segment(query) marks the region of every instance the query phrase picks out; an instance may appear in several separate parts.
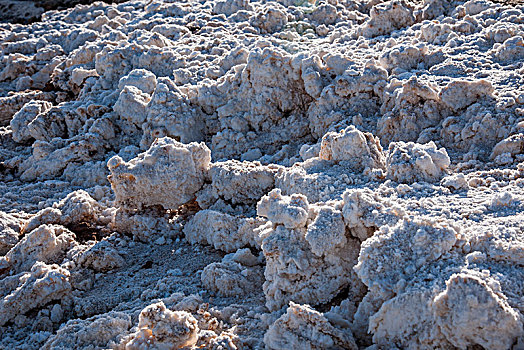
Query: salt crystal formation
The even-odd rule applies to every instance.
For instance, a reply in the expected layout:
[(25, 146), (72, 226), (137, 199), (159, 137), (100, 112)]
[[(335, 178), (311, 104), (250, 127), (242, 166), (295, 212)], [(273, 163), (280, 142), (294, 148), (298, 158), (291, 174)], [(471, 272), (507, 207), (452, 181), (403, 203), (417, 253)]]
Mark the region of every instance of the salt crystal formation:
[(27, 349), (423, 349), (523, 349), (524, 339), (524, 24), (524, 4), (495, 3), (487, 0), (316, 0), (131, 1), (110, 4), (98, 2), (58, 11), (27, 5), (27, 17), (43, 15), (41, 21), (30, 24), (0, 23), (0, 342), (0, 348)]

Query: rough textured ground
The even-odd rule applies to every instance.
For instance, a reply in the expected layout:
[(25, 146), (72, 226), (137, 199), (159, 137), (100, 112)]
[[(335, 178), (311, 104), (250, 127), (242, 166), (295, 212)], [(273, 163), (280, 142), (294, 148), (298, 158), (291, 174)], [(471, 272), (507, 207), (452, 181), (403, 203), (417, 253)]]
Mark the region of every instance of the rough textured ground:
[[(41, 16), (45, 11), (56, 10), (61, 10), (73, 7), (79, 4), (90, 4), (96, 1), (91, 0), (40, 0), (36, 1), (30, 0), (0, 0), (0, 22), (15, 23), (21, 23), (26, 24), (41, 20)], [(121, 3), (125, 0), (113, 0), (111, 1), (104, 1), (108, 3)]]
[(524, 5), (473, 0), (375, 1), (345, 0), (311, 1), (280, 0), (133, 1), (118, 4), (95, 3), (42, 14), (42, 21), (26, 25), (0, 23), (0, 337), (0, 349), (456, 349), (524, 349)]

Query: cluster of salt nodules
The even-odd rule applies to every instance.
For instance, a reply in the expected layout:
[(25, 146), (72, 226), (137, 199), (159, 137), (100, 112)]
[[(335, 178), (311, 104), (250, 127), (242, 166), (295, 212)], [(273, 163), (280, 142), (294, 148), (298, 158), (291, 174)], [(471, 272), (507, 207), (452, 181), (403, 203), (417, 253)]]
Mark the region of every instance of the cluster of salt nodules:
[(524, 181), (524, 82), (523, 5), (494, 4), (486, 0), (364, 1), (335, 0), (303, 1), (214, 0), (205, 2), (136, 0), (118, 4), (99, 3), (44, 13), (42, 22), (26, 25), (0, 24), (0, 194), (0, 335), (2, 346), (31, 349), (102, 348), (127, 349), (354, 349), (365, 348), (450, 349), (455, 348), (520, 349), (524, 343), (524, 241), (523, 237)]

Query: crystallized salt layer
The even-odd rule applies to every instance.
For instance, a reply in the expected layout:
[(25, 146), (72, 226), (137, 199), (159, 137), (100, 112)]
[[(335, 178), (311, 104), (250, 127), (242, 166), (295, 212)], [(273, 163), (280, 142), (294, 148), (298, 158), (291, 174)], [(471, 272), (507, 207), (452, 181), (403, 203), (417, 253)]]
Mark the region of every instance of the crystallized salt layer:
[(520, 349), (524, 343), (524, 235), (524, 73), (523, 4), (475, 0), (375, 1), (355, 0), (248, 0), (95, 2), (48, 13), (33, 1), (6, 0), (0, 6), (1, 15), (42, 16), (42, 21), (26, 24), (0, 23), (0, 346), (15, 349), (109, 348), (114, 349), (391, 349)]

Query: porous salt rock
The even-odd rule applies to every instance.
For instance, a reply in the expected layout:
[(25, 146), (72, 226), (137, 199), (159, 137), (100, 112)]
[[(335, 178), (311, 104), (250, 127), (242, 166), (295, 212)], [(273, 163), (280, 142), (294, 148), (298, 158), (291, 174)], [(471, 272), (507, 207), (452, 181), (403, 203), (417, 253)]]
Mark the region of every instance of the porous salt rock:
[[(319, 138), (328, 132), (334, 126), (341, 122), (357, 125), (361, 121), (363, 117), (370, 117), (380, 110), (380, 103), (382, 91), (387, 84), (388, 76), (387, 70), (372, 61), (368, 61), (364, 67), (358, 67), (358, 70), (348, 67), (343, 73), (336, 77), (334, 81), (323, 89), (320, 96), (310, 103), (307, 113), (309, 124), (309, 128), (314, 137)], [(349, 120), (348, 116), (353, 116)]]
[[(449, 110), (439, 99), (438, 94), (438, 87), (423, 81), (415, 76), (413, 76), (406, 80), (398, 81), (393, 79), (384, 89), (383, 96), (384, 101), (380, 109), (382, 115), (377, 123), (377, 134), (383, 142), (400, 141), (416, 141), (432, 136), (424, 136), (429, 132), (444, 118), (448, 116)], [(404, 63), (408, 60), (414, 61), (414, 58), (399, 57), (398, 59)], [(416, 58), (414, 65), (417, 65), (420, 60)]]
[(516, 134), (509, 137), (501, 141), (494, 146), (491, 152), (490, 159), (494, 159), (499, 156), (507, 153), (513, 156), (519, 154), (524, 153), (524, 134), (520, 133), (521, 134)]
[(455, 174), (448, 176), (444, 177), (441, 181), (441, 186), (443, 186), (455, 191), (465, 189), (466, 191), (469, 187), (469, 185), (464, 174)]
[(343, 201), (342, 214), (346, 225), (350, 230), (351, 234), (362, 241), (372, 237), (379, 227), (396, 223), (403, 215), (402, 210), (390, 208), (384, 202), (384, 198), (382, 198), (371, 190), (357, 189), (347, 189), (343, 195)]
[(84, 190), (78, 190), (70, 193), (63, 199), (52, 206), (41, 210), (34, 216), (29, 219), (26, 223), (23, 230), (25, 232), (29, 232), (38, 227), (44, 224), (57, 224), (69, 227), (85, 223), (94, 223), (103, 221), (102, 213), (103, 207)]
[(256, 257), (251, 251), (249, 248), (242, 248), (233, 253), (228, 254), (224, 257), (224, 261), (233, 261), (238, 263), (244, 266), (248, 266), (249, 267), (257, 265), (260, 263), (260, 257)]
[(47, 265), (42, 262), (36, 262), (31, 268), (30, 272), (25, 273), (18, 275), (18, 284), (9, 294), (4, 296), (0, 303), (0, 325), (3, 325), (12, 320), (18, 315), (44, 305), (54, 300), (59, 300), (65, 297), (71, 293), (71, 286), (69, 282), (69, 278), (70, 274), (68, 270), (62, 268), (55, 264), (51, 265)]
[(503, 44), (493, 50), (495, 55), (500, 61), (505, 62), (513, 62), (516, 60), (522, 59), (524, 56), (524, 40), (522, 35), (515, 35), (505, 40)]
[(510, 192), (505, 191), (503, 192), (498, 192), (494, 194), (489, 204), (489, 208), (493, 210), (500, 210), (504, 208), (506, 208), (512, 205), (513, 204), (515, 204), (516, 200)]
[(296, 228), (305, 226), (308, 216), (309, 204), (306, 197), (302, 195), (282, 196), (280, 189), (274, 189), (261, 199), (257, 205), (257, 214), (261, 216), (266, 217), (274, 224), (282, 224), (287, 228)]
[[(299, 54), (294, 56), (277, 46), (269, 46), (262, 49), (258, 48), (250, 52), (245, 65), (239, 65), (235, 73), (224, 77), (224, 81), (218, 86), (203, 86), (199, 89), (197, 99), (203, 110), (208, 113), (217, 112), (220, 131), (212, 135), (212, 145), (214, 157), (218, 159), (226, 159), (236, 158), (250, 149), (257, 148), (264, 154), (275, 154), (284, 144), (293, 143), (305, 137), (309, 132), (308, 121), (301, 116), (307, 109), (313, 98), (307, 93), (302, 74), (308, 75), (313, 71), (322, 70), (318, 66), (320, 60), (306, 58)], [(318, 91), (323, 83), (314, 78), (314, 74), (306, 78), (312, 90)]]
[(500, 291), (500, 287), (497, 282), (492, 279), (484, 280), (476, 276), (472, 276), (465, 273), (460, 273), (452, 276), (446, 283), (446, 289), (434, 298), (435, 313), (441, 331), (452, 345), (458, 348), (464, 348), (474, 345), (479, 345), (485, 348), (496, 349), (503, 349), (510, 348), (517, 338), (523, 334), (523, 323), (522, 314), (508, 305), (506, 298)]
[(321, 143), (318, 143), (313, 145), (309, 145), (305, 144), (301, 146), (299, 153), (302, 159), (305, 161), (312, 158), (317, 157), (319, 156), (321, 148)]
[(66, 102), (58, 106), (53, 106), (48, 109), (44, 109), (41, 113), (37, 114), (27, 125), (27, 130), (31, 137), (37, 140), (50, 142), (54, 138), (60, 138), (65, 139), (73, 137), (83, 126), (88, 116), (76, 112), (72, 107), (72, 103)]
[(456, 241), (457, 231), (445, 223), (416, 219), (417, 220), (402, 219), (394, 227), (384, 226), (370, 238), (363, 242), (355, 270), (360, 278), (368, 287), (377, 286), (386, 291), (397, 291), (397, 283), (402, 280), (409, 280), (418, 269), (431, 262), (438, 259), (452, 248)]
[(330, 132), (323, 136), (319, 156), (321, 159), (337, 161), (347, 161), (355, 171), (360, 172), (367, 168), (372, 169), (376, 168), (381, 169), (385, 169), (385, 158), (379, 140), (370, 133), (363, 133), (352, 125), (338, 133)]
[(127, 85), (122, 88), (118, 99), (113, 108), (116, 113), (121, 117), (126, 119), (140, 128), (147, 118), (147, 105), (151, 100), (150, 96), (134, 86)]
[(325, 315), (315, 310), (308, 305), (302, 305), (290, 302), (286, 313), (283, 315), (272, 324), (264, 336), (264, 341), (268, 349), (318, 349), (347, 349), (356, 350), (358, 347), (353, 337), (350, 329), (338, 327), (336, 324), (332, 324)]
[(20, 143), (26, 142), (31, 140), (32, 136), (29, 131), (28, 126), (39, 114), (47, 112), (52, 106), (51, 102), (35, 100), (37, 101), (31, 101), (25, 104), (13, 117), (10, 122), (11, 129), (13, 130), (13, 140)]
[(363, 36), (368, 37), (372, 37), (389, 34), (394, 30), (400, 29), (411, 25), (415, 22), (415, 18), (413, 14), (413, 7), (407, 2), (403, 0), (391, 0), (373, 6), (370, 12), (370, 18), (364, 25), (361, 30)]
[[(287, 323), (281, 318), (273, 328), (284, 347), (351, 347), (338, 344), (338, 330), (354, 336), (360, 347), (393, 348), (518, 347), (524, 338), (513, 316), (522, 314), (523, 262), (521, 224), (523, 167), (508, 167), (524, 159), (520, 147), (524, 96), (518, 89), (523, 83), (522, 7), (474, 0), (461, 4), (445, 0), (368, 2), (280, 0), (276, 2), (214, 0), (205, 2), (138, 1), (118, 5), (98, 3), (43, 14), (43, 22), (29, 26), (5, 24), (0, 31), (1, 125), (7, 126), (15, 113), (30, 101), (47, 107), (17, 114), (11, 127), (0, 130), (0, 187), (3, 209), (14, 218), (30, 219), (25, 229), (9, 225), (7, 249), (43, 224), (61, 224), (80, 234), (84, 228), (132, 234), (134, 239), (163, 245), (137, 243), (117, 234), (95, 246), (92, 258), (78, 264), (80, 255), (96, 245), (91, 241), (68, 250), (62, 267), (71, 268), (74, 311), (68, 294), (13, 318), (2, 329), (2, 345), (9, 348), (42, 347), (60, 322), (117, 308), (134, 317), (153, 297), (175, 304), (180, 300), (168, 294), (181, 288), (206, 295), (207, 307), (199, 297), (171, 308), (193, 312), (199, 324), (199, 340), (187, 347), (216, 348), (263, 348), (263, 334), (292, 301), (318, 306), (320, 322), (298, 317)], [(185, 143), (206, 140), (217, 162), (215, 177), (203, 170), (202, 183), (187, 191), (197, 201), (166, 208), (152, 199), (181, 189), (171, 183), (154, 193), (142, 185), (153, 177), (159, 183), (194, 172), (171, 168), (158, 174), (141, 172), (142, 188), (129, 208), (111, 200), (110, 192), (95, 190), (92, 185), (107, 185), (105, 164), (115, 153), (128, 162), (163, 135)], [(363, 152), (343, 161), (319, 159), (322, 137), (352, 126), (377, 136), (384, 145), (401, 141), (423, 145), (433, 140), (448, 151), (453, 164), (427, 150), (419, 153), (398, 146), (387, 167), (361, 171)], [(184, 270), (188, 263), (198, 270), (219, 259), (220, 253), (208, 247), (196, 247), (198, 255), (176, 236), (197, 205), (211, 211), (190, 218), (193, 232), (186, 237), (228, 251), (247, 246), (213, 266), (208, 281), (223, 281), (225, 291), (243, 278), (240, 272), (265, 268), (267, 282), (263, 287), (267, 309), (259, 297), (260, 285), (246, 298), (222, 297), (217, 284), (202, 292), (200, 275)], [(130, 327), (128, 321), (112, 329), (110, 317), (89, 331), (90, 323), (80, 320), (69, 341), (55, 343), (70, 348), (77, 338), (79, 347), (115, 347)], [(368, 289), (353, 270), (363, 242), (372, 242), (399, 225), (398, 237), (407, 237), (392, 254), (378, 243), (376, 256), (364, 255), (372, 285)], [(423, 217), (458, 228), (454, 245), (443, 230), (420, 229), (445, 238), (413, 252), (412, 234), (419, 229), (401, 222)], [(245, 232), (238, 229), (255, 217), (255, 204), (273, 188), (281, 189), (280, 197), (270, 204), (272, 220)], [(0, 279), (0, 301), (18, 287), (23, 273)], [(70, 207), (49, 204), (79, 188), (95, 194), (98, 203), (76, 193)], [(414, 274), (404, 257), (430, 256)], [(109, 272), (115, 252), (129, 263)], [(172, 272), (158, 278), (159, 263), (174, 264)], [(466, 282), (445, 286), (454, 274), (467, 274)], [(442, 301), (437, 317), (434, 298), (444, 292), (450, 301)], [(304, 195), (308, 204), (294, 208), (288, 201)], [(144, 261), (132, 257), (147, 257), (152, 269), (139, 268)], [(306, 220), (290, 211), (305, 208)], [(500, 327), (483, 315), (501, 319)], [(477, 295), (480, 307), (470, 307)], [(51, 261), (61, 262), (62, 252)]]
[(253, 10), (253, 6), (251, 5), (249, 0), (219, 0), (214, 3), (212, 10), (214, 14), (225, 14), (227, 17), (237, 12), (242, 10), (249, 11)]
[(310, 244), (312, 252), (318, 256), (328, 255), (338, 247), (344, 246), (347, 242), (344, 222), (341, 211), (340, 211), (327, 206), (319, 208), (316, 218), (309, 225), (305, 237), (306, 241)]
[[(321, 211), (321, 218), (312, 225), (308, 242), (306, 236), (309, 229), (303, 226), (287, 225), (295, 228), (287, 228), (282, 223), (278, 224), (270, 223), (257, 229), (263, 253), (266, 259), (265, 280), (263, 287), (266, 298), (266, 306), (271, 310), (276, 310), (290, 301), (301, 303), (322, 303), (331, 300), (341, 289), (349, 285), (351, 291), (358, 295), (362, 293), (362, 284), (357, 278), (353, 270), (357, 258), (360, 245), (358, 241), (347, 234), (340, 215), (329, 209)], [(332, 236), (337, 237), (337, 241), (323, 244), (321, 240)], [(334, 227), (342, 230), (335, 233), (331, 232)], [(312, 253), (313, 246), (317, 254)]]
[(132, 86), (137, 88), (143, 92), (150, 95), (154, 92), (157, 85), (157, 79), (155, 75), (151, 72), (145, 69), (134, 69), (128, 74), (120, 79), (118, 83), (118, 89), (123, 90), (125, 86)]
[(138, 330), (123, 339), (120, 345), (123, 349), (129, 350), (148, 349), (152, 347), (159, 349), (175, 349), (193, 346), (197, 342), (199, 329), (197, 320), (189, 313), (185, 311), (173, 311), (165, 307), (163, 301), (149, 305), (140, 312), (138, 326)]
[[(108, 131), (104, 134), (90, 132), (81, 136), (66, 140), (59, 138), (55, 138), (50, 141), (36, 141), (33, 145), (33, 154), (22, 162), (19, 167), (20, 177), (23, 181), (33, 181), (37, 179), (52, 179), (61, 176), (66, 168), (69, 166), (88, 162), (98, 158), (104, 151), (109, 139), (114, 135), (113, 130), (105, 126), (101, 131)], [(81, 184), (89, 183), (89, 181), (84, 182), (80, 181)]]
[(223, 262), (215, 262), (205, 267), (202, 272), (201, 279), (204, 286), (208, 290), (216, 292), (220, 295), (228, 297), (239, 296), (250, 294), (254, 292), (261, 291), (263, 280), (263, 269), (259, 266), (246, 266), (231, 260), (224, 258)]
[(254, 229), (263, 224), (264, 220), (253, 218), (243, 218), (212, 210), (202, 210), (195, 214), (185, 225), (183, 231), (187, 240), (192, 243), (210, 244), (216, 249), (222, 250), (226, 252), (233, 252), (241, 248), (248, 246), (254, 247), (256, 246)]
[(156, 140), (148, 150), (130, 161), (126, 162), (118, 156), (111, 158), (108, 163), (108, 167), (111, 172), (109, 180), (114, 191), (117, 205), (129, 210), (140, 209), (149, 206), (161, 205), (164, 209), (175, 209), (193, 199), (195, 194), (202, 186), (209, 167), (210, 159), (210, 150), (202, 143), (192, 143), (185, 145), (170, 138), (166, 137)]
[(429, 290), (423, 289), (421, 290), (413, 289), (384, 302), (376, 313), (369, 318), (369, 328), (373, 335), (373, 343), (380, 347), (425, 348), (452, 348), (452, 346), (435, 323), (430, 300), (434, 294)]
[(322, 3), (314, 9), (312, 13), (308, 16), (311, 20), (316, 22), (319, 24), (331, 25), (336, 23), (337, 19), (339, 18), (337, 8), (333, 4), (327, 3)]
[(390, 144), (386, 159), (387, 177), (395, 181), (403, 183), (411, 183), (420, 181), (433, 182), (440, 180), (443, 176), (450, 163), (450, 159), (445, 149), (443, 148), (438, 149), (433, 141), (423, 145), (411, 142), (394, 142)]
[(111, 347), (118, 343), (120, 338), (128, 331), (132, 324), (130, 316), (126, 313), (113, 311), (101, 315), (97, 315), (84, 320), (76, 319), (70, 320), (59, 328), (55, 335), (52, 335), (43, 346), (41, 350), (64, 349), (78, 347)]
[(130, 234), (139, 241), (146, 242), (152, 242), (160, 237), (167, 236), (165, 237), (173, 236), (177, 233), (173, 226), (169, 221), (169, 216), (165, 211), (154, 208), (145, 208), (139, 211), (132, 212), (121, 208), (115, 211), (111, 221), (111, 227), (118, 232)]
[(262, 6), (262, 8), (259, 8), (255, 16), (251, 17), (250, 20), (251, 24), (255, 27), (258, 27), (262, 33), (273, 33), (281, 29), (288, 21), (287, 15), (278, 3), (274, 2), (270, 4), (273, 6)]
[(235, 204), (250, 202), (256, 202), (264, 195), (274, 188), (274, 178), (276, 173), (280, 167), (275, 165), (265, 166), (257, 162), (247, 162), (249, 161), (240, 162), (233, 159), (228, 161), (211, 163), (209, 172), (215, 197), (222, 198)]
[(198, 142), (203, 141), (205, 125), (200, 107), (194, 106), (176, 85), (168, 78), (159, 78), (154, 92), (146, 109), (147, 116), (145, 125), (141, 126), (144, 132), (141, 142), (142, 149), (148, 148), (157, 138), (168, 137), (172, 138), (183, 143)]
[(79, 265), (87, 268), (91, 268), (97, 272), (105, 272), (124, 266), (124, 260), (115, 248), (107, 240), (103, 240), (98, 242), (88, 249), (79, 255), (76, 261)]
[(22, 226), (22, 221), (0, 210), (0, 256), (6, 254), (19, 240), (19, 236)]
[(490, 82), (485, 80), (471, 81), (465, 81), (459, 80), (450, 82), (449, 84), (440, 91), (439, 96), (443, 103), (455, 111), (465, 108), (477, 101), (479, 98), (492, 96), (494, 89)]
[(7, 269), (13, 273), (18, 273), (29, 270), (37, 261), (43, 261), (47, 263), (60, 263), (68, 250), (76, 245), (76, 235), (62, 226), (54, 225), (42, 225), (24, 236), (17, 244), (10, 249), (4, 257), (0, 258), (0, 265), (3, 269)]

